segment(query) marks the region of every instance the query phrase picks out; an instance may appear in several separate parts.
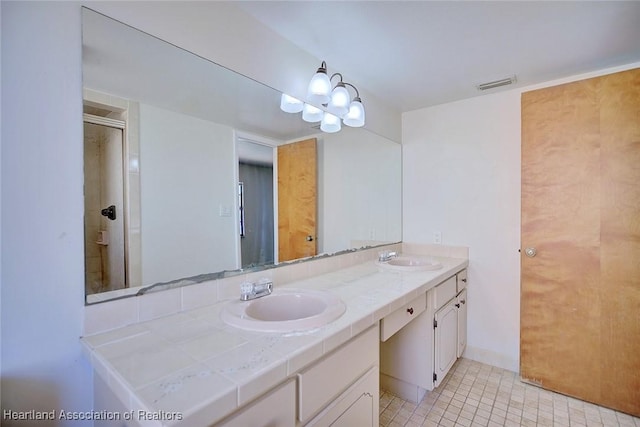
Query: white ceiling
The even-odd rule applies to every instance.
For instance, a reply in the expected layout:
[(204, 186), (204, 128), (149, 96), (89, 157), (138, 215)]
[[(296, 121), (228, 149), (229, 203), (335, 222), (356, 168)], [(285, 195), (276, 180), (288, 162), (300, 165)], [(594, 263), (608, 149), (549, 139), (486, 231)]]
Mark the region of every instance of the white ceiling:
[(316, 124), (302, 121), (299, 114), (283, 113), (280, 109), (280, 93), (271, 88), (117, 21), (90, 10), (83, 9), (83, 84), (85, 88), (200, 118), (273, 139), (279, 143), (317, 133)]
[(374, 93), (402, 112), (451, 101), (481, 95), (475, 85), (517, 74), (518, 85), (527, 85), (608, 67), (640, 61), (640, 1), (496, 1), (338, 1), (247, 1), (236, 4), (261, 22), (308, 52), (326, 61), (330, 72), (340, 72), (350, 77), (355, 85)]

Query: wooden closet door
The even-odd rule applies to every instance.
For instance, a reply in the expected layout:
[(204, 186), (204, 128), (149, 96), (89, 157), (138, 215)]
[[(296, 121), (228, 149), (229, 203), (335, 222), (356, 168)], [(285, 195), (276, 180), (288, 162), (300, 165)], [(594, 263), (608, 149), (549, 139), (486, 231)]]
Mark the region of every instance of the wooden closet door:
[[(522, 378), (546, 388), (637, 415), (640, 413), (640, 249), (640, 71), (624, 72), (530, 92), (522, 94), (522, 164), (521, 355), (520, 368)], [(532, 257), (526, 255), (526, 248), (535, 248), (536, 254)]]
[(640, 416), (640, 68), (630, 71), (603, 77), (601, 84), (600, 112), (601, 156), (601, 230), (600, 262), (601, 276), (600, 308), (602, 315), (601, 328), (602, 370), (606, 373), (602, 378), (602, 394), (600, 402), (604, 405)]

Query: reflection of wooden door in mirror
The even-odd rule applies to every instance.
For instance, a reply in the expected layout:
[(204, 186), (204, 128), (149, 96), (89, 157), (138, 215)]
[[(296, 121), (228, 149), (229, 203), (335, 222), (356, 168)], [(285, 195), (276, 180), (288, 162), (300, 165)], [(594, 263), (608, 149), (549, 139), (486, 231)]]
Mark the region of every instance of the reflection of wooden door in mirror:
[(317, 161), (316, 138), (283, 145), (278, 147), (277, 163), (278, 185), (278, 258), (279, 262), (317, 255), (316, 237), (317, 233), (316, 217), (317, 213)]
[(640, 415), (640, 230), (640, 69), (636, 69), (522, 94), (522, 195), (521, 324), (520, 373), (523, 378), (549, 389), (636, 415)]

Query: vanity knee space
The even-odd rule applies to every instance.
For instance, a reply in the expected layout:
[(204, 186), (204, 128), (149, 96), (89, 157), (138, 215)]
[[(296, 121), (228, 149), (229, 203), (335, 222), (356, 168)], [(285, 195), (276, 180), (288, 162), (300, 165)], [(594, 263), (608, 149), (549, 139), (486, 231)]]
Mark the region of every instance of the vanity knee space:
[(392, 333), (384, 334), (385, 324), (390, 320), (387, 330), (391, 330), (390, 325), (397, 325), (394, 317), (398, 317), (406, 307), (396, 310), (381, 321), (381, 360), (380, 364), (381, 376), (381, 387), (394, 393), (407, 400), (417, 403), (423, 398), (427, 391), (432, 390), (441, 383), (456, 360), (461, 357), (466, 347), (467, 270), (463, 269), (420, 296), (424, 298), (425, 304), (423, 310)]

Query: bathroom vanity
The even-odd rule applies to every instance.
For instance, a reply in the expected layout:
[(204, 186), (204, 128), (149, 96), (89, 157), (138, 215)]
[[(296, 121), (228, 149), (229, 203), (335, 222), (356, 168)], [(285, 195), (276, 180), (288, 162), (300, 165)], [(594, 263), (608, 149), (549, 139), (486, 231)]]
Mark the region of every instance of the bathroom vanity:
[[(121, 419), (117, 425), (198, 426), (273, 426), (378, 425), (380, 378), (392, 390), (405, 393), (413, 387), (416, 395), (437, 385), (447, 372), (439, 369), (437, 381), (422, 382), (432, 376), (434, 367), (449, 367), (464, 348), (466, 257), (434, 257), (441, 265), (438, 269), (423, 271), (386, 269), (376, 261), (377, 250), (358, 252), (358, 261), (342, 269), (339, 259), (327, 272), (317, 273), (312, 260), (307, 267), (309, 276), (281, 284), (274, 278), (275, 289), (296, 288), (327, 292), (341, 299), (347, 308), (341, 317), (321, 327), (301, 332), (270, 333), (246, 330), (224, 324), (220, 314), (231, 301), (224, 299), (199, 307), (81, 338), (95, 370), (95, 410), (131, 414), (130, 420)], [(425, 340), (424, 327), (431, 321), (431, 326)], [(433, 329), (433, 320), (438, 320), (438, 328)]]
[[(467, 312), (467, 270), (463, 269), (440, 283), (381, 321), (381, 385), (383, 389), (388, 390), (416, 404), (420, 402), (428, 390), (432, 390), (441, 383), (457, 359), (462, 356), (466, 346)], [(397, 327), (398, 317), (403, 317), (402, 329)], [(386, 325), (391, 322), (392, 328)]]

